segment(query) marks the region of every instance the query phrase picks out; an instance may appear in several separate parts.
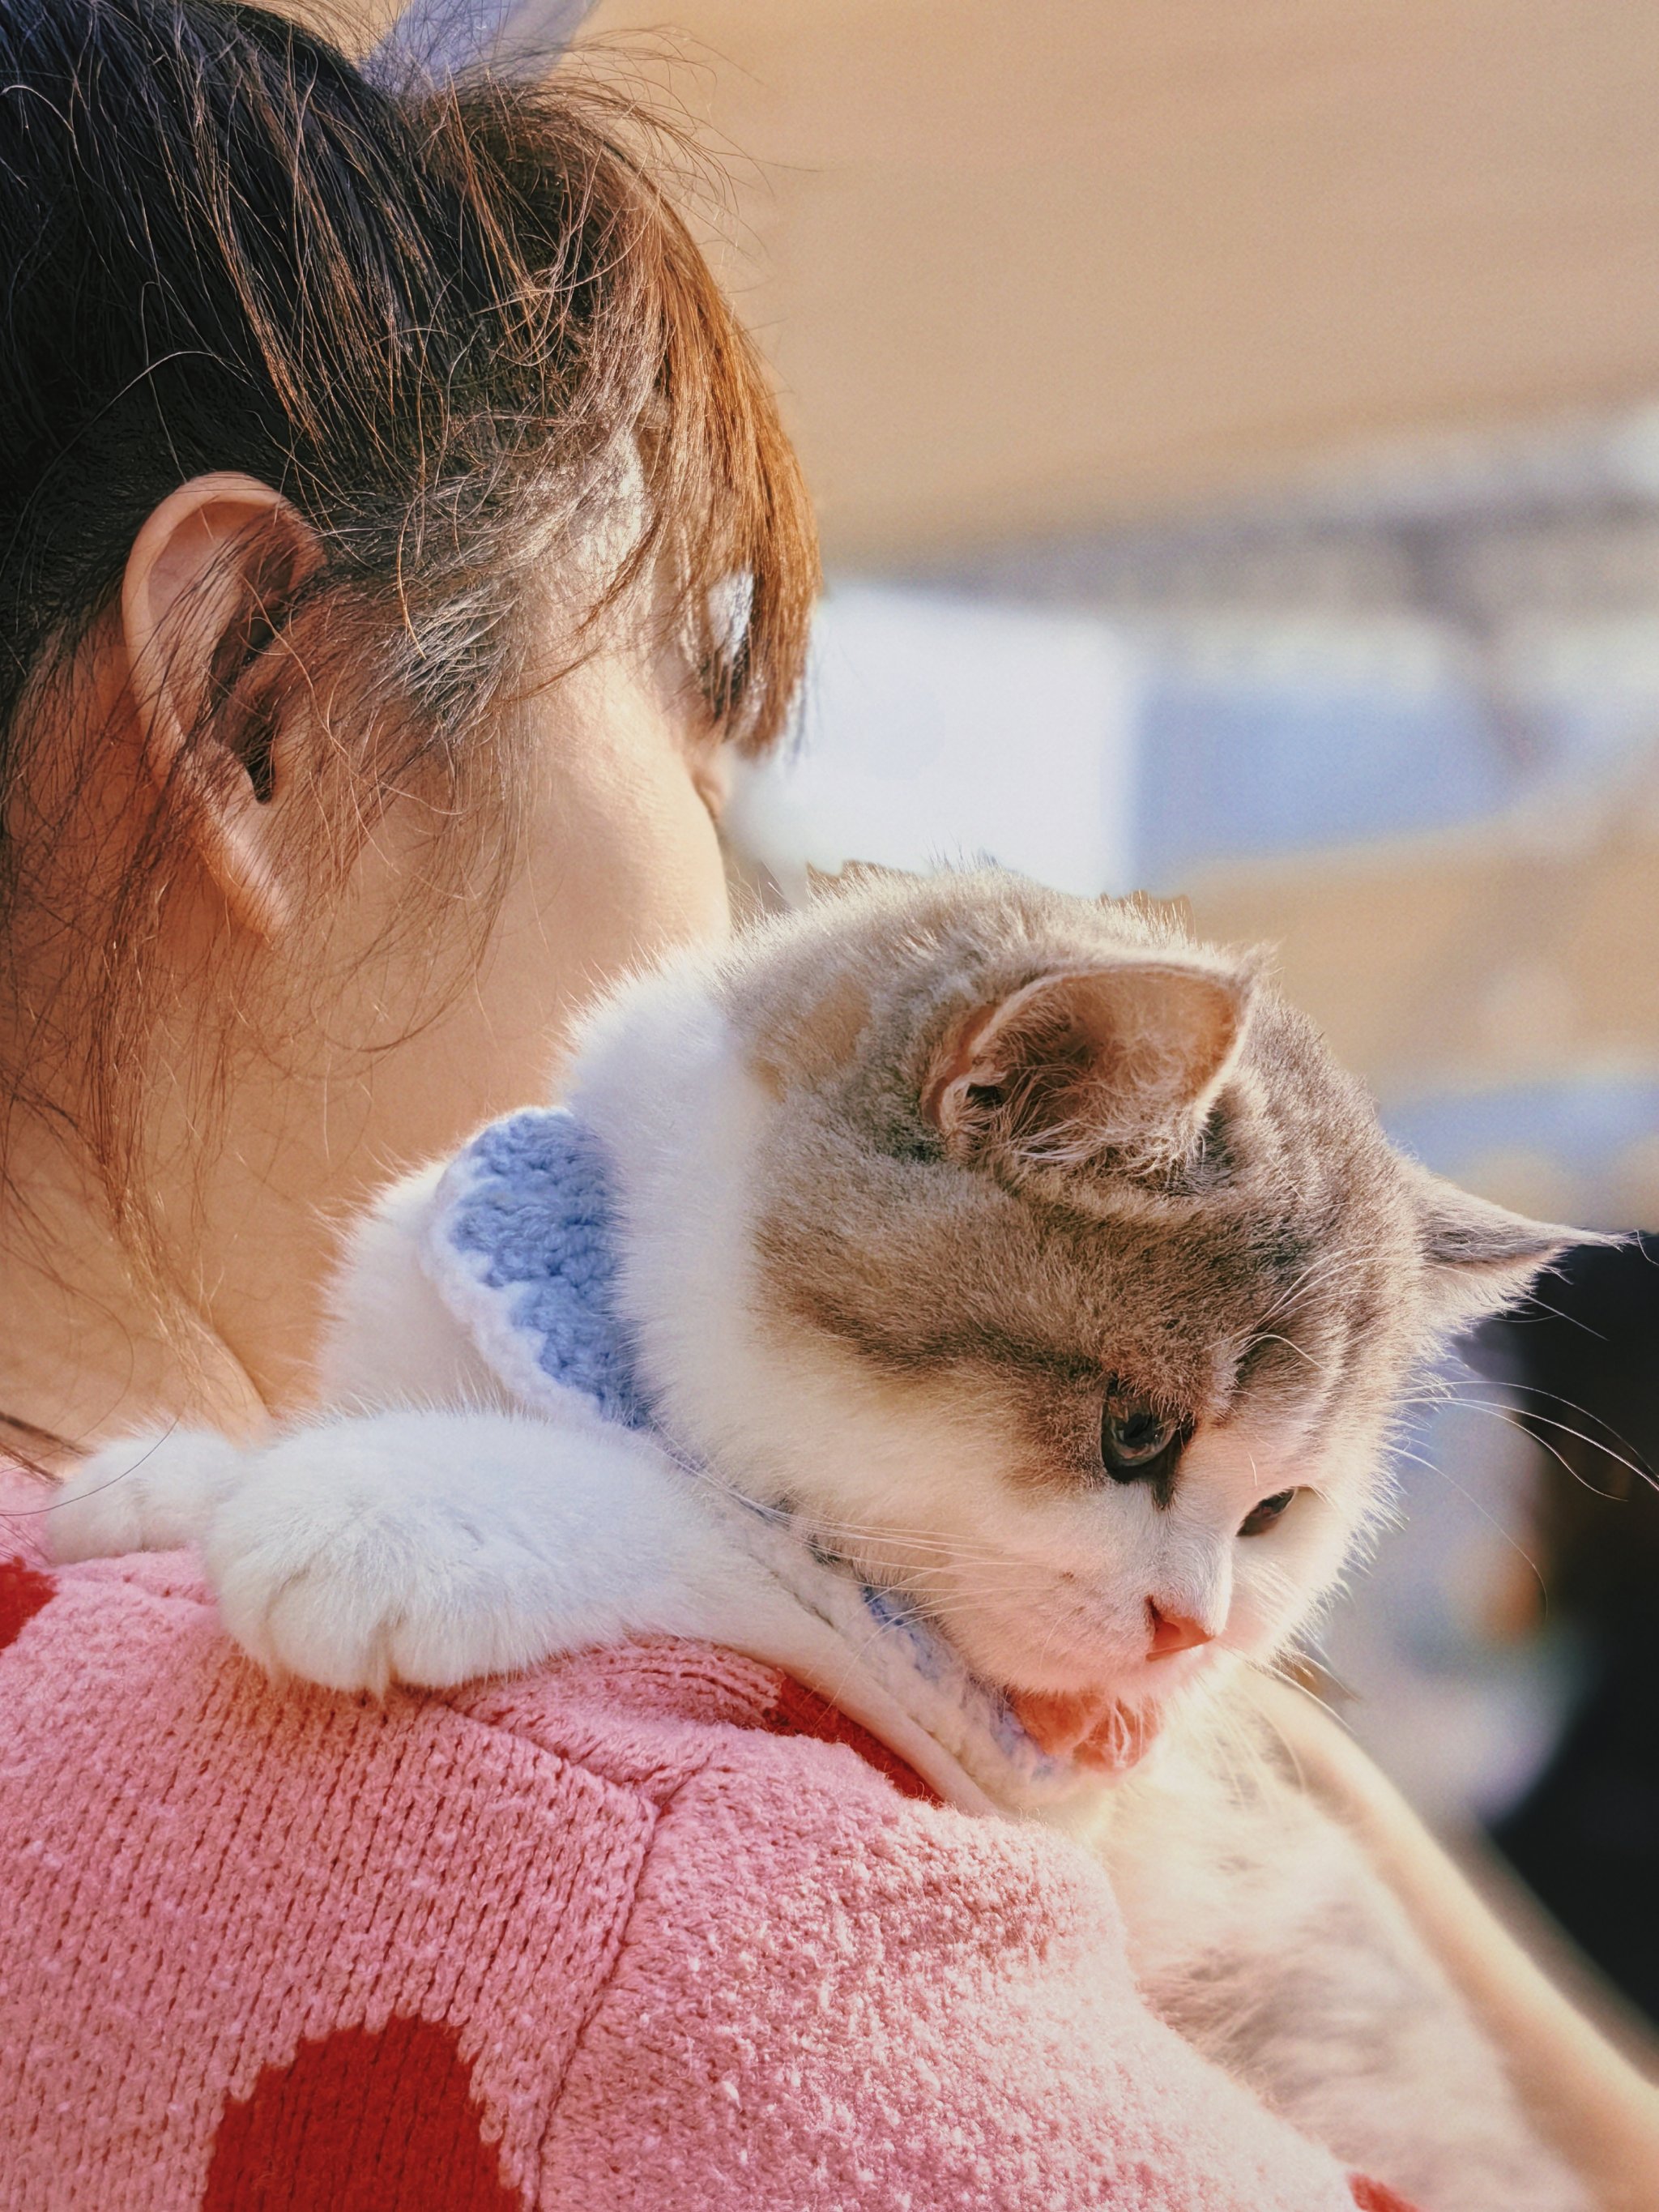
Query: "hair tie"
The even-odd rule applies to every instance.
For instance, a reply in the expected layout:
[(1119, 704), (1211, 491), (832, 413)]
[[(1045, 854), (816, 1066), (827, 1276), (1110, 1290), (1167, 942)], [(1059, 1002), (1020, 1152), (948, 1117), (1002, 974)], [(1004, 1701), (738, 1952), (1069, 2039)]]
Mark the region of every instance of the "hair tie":
[(473, 74), (522, 78), (544, 76), (557, 63), (593, 4), (593, 0), (413, 0), (368, 57), (367, 68), (378, 77), (403, 80), (415, 75), (438, 87)]

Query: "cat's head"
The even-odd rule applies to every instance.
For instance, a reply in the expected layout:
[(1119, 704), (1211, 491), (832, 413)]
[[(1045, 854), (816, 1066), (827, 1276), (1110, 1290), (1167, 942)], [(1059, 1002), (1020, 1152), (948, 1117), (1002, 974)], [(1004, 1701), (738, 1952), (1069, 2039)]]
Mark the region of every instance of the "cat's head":
[(1041, 1740), (1109, 1765), (1127, 1763), (1169, 1700), (1226, 1661), (1279, 1650), (1332, 1587), (1382, 1493), (1386, 1437), (1421, 1360), (1449, 1332), (1520, 1292), (1568, 1234), (1496, 1209), (1427, 1176), (1388, 1145), (1368, 1097), (1250, 960), (1210, 950), (1139, 908), (1067, 898), (999, 872), (860, 880), (748, 939), (715, 970), (690, 1037), (664, 1002), (612, 1061), (609, 1121), (635, 1114), (676, 1182), (647, 1204), (690, 1215), (691, 1231), (643, 1263), (668, 1283), (629, 1289), (654, 1386), (686, 1438), (762, 1498), (782, 1502), (867, 1578), (913, 1592), (983, 1676), (1006, 1688)]

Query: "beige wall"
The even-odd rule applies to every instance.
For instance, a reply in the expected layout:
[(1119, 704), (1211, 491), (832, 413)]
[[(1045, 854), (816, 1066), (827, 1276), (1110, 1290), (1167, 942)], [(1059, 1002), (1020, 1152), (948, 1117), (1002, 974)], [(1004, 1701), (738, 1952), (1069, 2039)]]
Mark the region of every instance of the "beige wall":
[[(1601, 825), (1559, 815), (1528, 830), (1515, 825), (1212, 872), (1192, 886), (1194, 919), (1203, 933), (1232, 943), (1271, 942), (1285, 992), (1318, 1021), (1340, 1055), (1387, 1098), (1568, 1078), (1594, 1073), (1659, 1075), (1659, 806), (1652, 792), (1632, 795)], [(1659, 1139), (1626, 1165), (1633, 1183), (1615, 1218), (1659, 1224)], [(1547, 1212), (1551, 1203), (1493, 1164), (1491, 1194)]]
[(261, 3), (298, 19), (330, 37), (346, 52), (359, 57), (371, 48), (403, 12), (400, 0), (259, 0)]
[(753, 229), (744, 301), (775, 362), (836, 559), (884, 561), (976, 538), (1080, 525), (1226, 488), (1388, 434), (1626, 399), (1659, 388), (1659, 7), (1637, 0), (599, 0), (592, 36), (677, 26), (702, 64), (677, 80), (690, 106), (759, 168), (736, 172), (741, 220)]

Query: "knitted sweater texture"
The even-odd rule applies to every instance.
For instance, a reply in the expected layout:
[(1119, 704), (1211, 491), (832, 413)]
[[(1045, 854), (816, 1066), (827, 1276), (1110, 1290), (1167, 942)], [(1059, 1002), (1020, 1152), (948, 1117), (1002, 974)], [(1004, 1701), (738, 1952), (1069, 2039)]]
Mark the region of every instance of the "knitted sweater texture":
[(39, 1543), (40, 1493), (11, 1478), (0, 1553), (0, 2208), (25, 2212), (1350, 2212), (1395, 2201), (1341, 2172), (1153, 2020), (1133, 1989), (1109, 1887), (1082, 1852), (1044, 1830), (949, 1809), (872, 1739), (776, 1671), (706, 1645), (659, 1642), (590, 1652), (514, 1681), (378, 1703), (270, 1683), (225, 1641), (189, 1554), (148, 1555), (46, 1572)]

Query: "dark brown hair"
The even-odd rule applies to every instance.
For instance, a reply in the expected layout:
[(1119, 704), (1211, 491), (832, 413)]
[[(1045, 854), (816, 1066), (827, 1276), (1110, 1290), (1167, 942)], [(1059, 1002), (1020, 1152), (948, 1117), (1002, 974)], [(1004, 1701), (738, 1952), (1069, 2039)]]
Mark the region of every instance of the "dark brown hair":
[[(496, 754), (534, 654), (523, 611), (605, 519), (605, 568), (589, 592), (590, 618), (648, 579), (663, 618), (689, 639), (714, 727), (749, 750), (767, 744), (784, 722), (799, 674), (817, 563), (804, 492), (757, 362), (659, 182), (661, 148), (623, 97), (562, 75), (541, 88), (479, 81), (441, 90), (374, 81), (319, 35), (277, 15), (221, 0), (0, 0), (0, 814), (10, 805), (36, 700), (116, 599), (135, 533), (173, 488), (205, 471), (241, 471), (280, 489), (315, 534), (321, 565), (275, 582), (254, 649), (282, 630), (330, 680), (353, 762), (383, 791), (435, 776), (449, 821), (475, 821), (480, 775), (499, 800), (511, 784)], [(176, 862), (163, 806), (111, 900), (88, 917), (74, 1032), (89, 1042), (83, 1139), (122, 1217), (134, 1069), (141, 1066), (147, 964)], [(0, 835), (0, 961), (30, 911), (30, 837)], [(19, 1096), (29, 1054), (15, 1039), (0, 1079)]]

